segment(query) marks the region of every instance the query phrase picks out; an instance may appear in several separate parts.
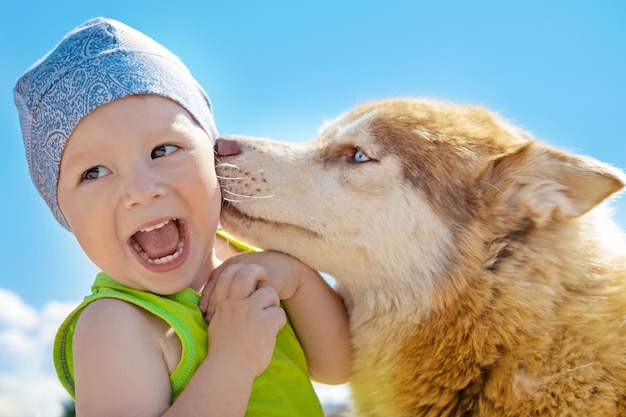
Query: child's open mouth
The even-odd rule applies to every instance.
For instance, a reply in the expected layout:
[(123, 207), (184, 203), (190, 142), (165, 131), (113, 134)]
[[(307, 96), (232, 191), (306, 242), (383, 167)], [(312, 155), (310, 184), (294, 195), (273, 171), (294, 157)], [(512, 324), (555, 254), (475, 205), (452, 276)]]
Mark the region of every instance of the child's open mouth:
[(171, 219), (156, 225), (141, 230), (134, 234), (130, 239), (131, 245), (143, 260), (149, 263), (160, 265), (171, 262), (176, 259), (183, 253), (185, 236), (184, 229), (177, 219)]

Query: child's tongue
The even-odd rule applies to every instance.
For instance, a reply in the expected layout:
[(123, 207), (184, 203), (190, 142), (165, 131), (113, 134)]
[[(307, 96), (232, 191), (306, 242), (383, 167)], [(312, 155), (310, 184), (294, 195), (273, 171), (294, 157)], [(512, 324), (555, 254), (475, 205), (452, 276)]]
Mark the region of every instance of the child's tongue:
[(153, 259), (163, 258), (176, 252), (177, 251), (180, 238), (177, 222), (171, 221), (162, 227), (148, 232), (137, 232), (134, 236), (134, 238), (148, 256)]

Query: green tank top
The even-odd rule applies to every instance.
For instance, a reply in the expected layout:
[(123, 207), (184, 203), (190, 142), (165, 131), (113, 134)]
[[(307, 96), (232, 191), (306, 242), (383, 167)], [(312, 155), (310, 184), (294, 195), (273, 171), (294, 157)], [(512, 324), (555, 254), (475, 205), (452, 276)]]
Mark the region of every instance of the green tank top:
[[(172, 392), (172, 403), (176, 400), (208, 352), (207, 324), (198, 306), (200, 294), (192, 289), (187, 289), (171, 295), (158, 295), (125, 287), (103, 273), (99, 273), (91, 289), (93, 291), (63, 322), (56, 335), (53, 352), (55, 368), (59, 379), (72, 398), (75, 398), (72, 340), (76, 324), (80, 315), (91, 302), (104, 298), (114, 298), (134, 304), (161, 318), (171, 326), (181, 341), (182, 347), (181, 360), (170, 376)], [(245, 416), (324, 416), (322, 408), (314, 391), (309, 377), (305, 356), (289, 321), (278, 334), (273, 356), (267, 369), (254, 380), (252, 391)], [(218, 230), (218, 234), (230, 241), (240, 250), (256, 250), (234, 240), (229, 236)]]

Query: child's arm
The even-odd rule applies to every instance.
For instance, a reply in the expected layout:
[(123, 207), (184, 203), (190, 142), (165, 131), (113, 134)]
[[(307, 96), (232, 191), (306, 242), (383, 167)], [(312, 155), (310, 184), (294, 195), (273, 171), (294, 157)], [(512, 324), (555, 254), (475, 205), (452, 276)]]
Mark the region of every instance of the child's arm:
[(89, 306), (79, 319), (74, 337), (74, 365), (76, 381), (76, 408), (78, 416), (243, 416), (249, 400), (253, 379), (264, 370), (271, 358), (277, 333), (285, 322), (285, 314), (279, 307), (278, 294), (270, 286), (257, 289), (258, 271), (247, 267), (232, 274), (224, 273), (218, 277), (215, 293), (217, 305), (209, 330), (211, 341), (208, 356), (195, 373), (175, 403), (170, 406), (171, 392), (169, 374), (180, 357), (180, 352), (171, 352), (172, 347), (181, 347), (168, 341), (168, 327), (163, 321), (135, 306), (115, 299), (97, 300)]
[[(352, 351), (349, 334), (349, 326), (347, 313), (341, 297), (329, 286), (317, 272), (293, 257), (277, 252), (268, 251), (255, 253), (241, 253), (226, 260), (215, 272), (219, 273), (223, 269), (239, 264), (256, 264), (261, 266), (267, 271), (268, 281), (260, 281), (260, 286), (271, 285), (278, 293), (289, 316), (299, 340), (305, 352), (311, 376), (316, 381), (331, 384), (346, 383), (350, 373)], [(203, 293), (200, 308), (211, 313), (214, 307), (210, 281)]]

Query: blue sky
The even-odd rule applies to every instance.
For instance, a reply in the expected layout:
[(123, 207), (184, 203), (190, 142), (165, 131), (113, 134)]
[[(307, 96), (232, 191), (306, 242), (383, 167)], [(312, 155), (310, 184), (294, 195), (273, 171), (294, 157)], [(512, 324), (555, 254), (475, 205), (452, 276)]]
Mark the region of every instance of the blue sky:
[[(65, 2), (34, 1), (25, 6), (6, 0), (0, 1), (0, 48), (4, 54), (0, 68), (0, 123), (8, 159), (0, 165), (0, 209), (4, 222), (0, 254), (0, 415), (56, 415), (50, 412), (38, 414), (15, 400), (27, 390), (44, 393), (51, 367), (47, 356), (51, 330), (69, 306), (76, 304), (87, 291), (96, 270), (74, 241), (55, 221), (29, 180), (11, 89), (16, 79), (73, 27), (94, 16), (114, 17), (147, 33), (179, 55), (212, 98), (218, 127), (222, 133), (241, 133), (297, 142), (313, 139), (321, 123), (356, 104), (371, 99), (399, 96), (427, 96), (488, 106), (556, 147), (588, 155), (626, 170), (626, 149), (623, 125), (626, 114), (626, 3), (620, 0), (502, 1), (300, 1), (149, 1)], [(626, 227), (626, 199), (616, 199), (617, 220)], [(27, 354), (38, 357), (37, 365), (21, 364)], [(23, 373), (40, 385), (24, 387)], [(12, 401), (1, 393), (13, 391)]]

